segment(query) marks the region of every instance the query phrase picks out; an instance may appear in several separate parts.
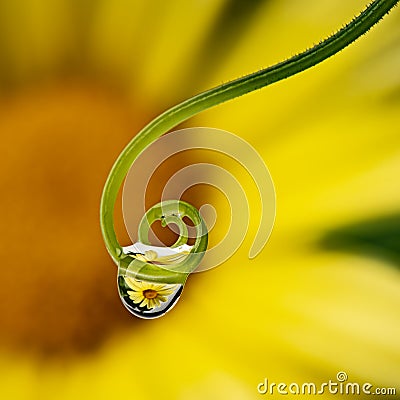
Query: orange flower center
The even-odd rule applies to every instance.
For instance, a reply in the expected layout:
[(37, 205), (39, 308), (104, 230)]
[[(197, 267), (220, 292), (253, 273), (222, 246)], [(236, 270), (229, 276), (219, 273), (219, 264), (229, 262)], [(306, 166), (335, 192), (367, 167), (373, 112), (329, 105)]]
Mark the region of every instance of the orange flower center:
[(158, 292), (152, 289), (147, 289), (143, 291), (143, 296), (148, 299), (153, 299), (157, 297), (158, 293)]

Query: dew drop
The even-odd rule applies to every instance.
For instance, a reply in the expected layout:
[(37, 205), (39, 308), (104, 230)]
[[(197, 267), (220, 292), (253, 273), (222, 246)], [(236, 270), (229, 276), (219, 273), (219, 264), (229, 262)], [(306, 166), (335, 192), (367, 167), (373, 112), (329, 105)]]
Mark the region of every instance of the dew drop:
[(155, 280), (146, 280), (140, 275), (140, 265), (146, 265), (147, 262), (154, 268), (161, 269), (168, 266), (168, 270), (173, 270), (174, 263), (178, 262), (185, 258), (191, 250), (192, 246), (184, 245), (174, 248), (152, 246), (138, 242), (133, 245), (129, 246), (123, 248), (123, 253), (127, 256), (132, 257), (139, 266), (135, 269), (135, 263), (119, 268), (118, 277), (118, 289), (120, 298), (123, 304), (131, 314), (144, 319), (151, 319), (161, 317), (171, 309), (177, 302), (181, 295), (184, 285), (180, 283), (173, 284)]

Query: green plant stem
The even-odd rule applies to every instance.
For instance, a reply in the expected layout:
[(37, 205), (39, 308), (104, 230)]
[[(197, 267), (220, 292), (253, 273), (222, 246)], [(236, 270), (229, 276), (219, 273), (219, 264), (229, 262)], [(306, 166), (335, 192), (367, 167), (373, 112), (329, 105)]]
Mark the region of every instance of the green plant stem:
[(100, 210), (100, 220), (103, 237), (109, 253), (116, 263), (121, 252), (121, 247), (116, 237), (113, 220), (115, 203), (119, 189), (129, 169), (139, 154), (147, 148), (151, 143), (174, 127), (193, 116), (205, 110), (222, 103), (289, 77), (307, 69), (321, 62), (342, 50), (365, 33), (396, 5), (400, 0), (373, 0), (368, 7), (349, 23), (336, 33), (313, 47), (278, 64), (229, 82), (199, 94), (169, 109), (157, 117), (141, 130), (126, 147), (122, 152), (113, 166), (106, 182), (102, 196)]

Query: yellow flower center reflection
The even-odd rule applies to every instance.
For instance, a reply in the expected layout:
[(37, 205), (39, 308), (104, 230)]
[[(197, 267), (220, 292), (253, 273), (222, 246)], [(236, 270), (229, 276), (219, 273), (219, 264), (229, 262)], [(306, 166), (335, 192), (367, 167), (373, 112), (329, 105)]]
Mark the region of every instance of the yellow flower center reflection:
[(150, 289), (146, 289), (148, 290), (143, 291), (143, 294), (145, 298), (150, 299), (155, 299), (153, 298), (157, 297), (158, 293), (154, 290)]
[(147, 307), (148, 309), (152, 309), (160, 306), (168, 300), (168, 296), (172, 294), (178, 289), (179, 285), (163, 284), (157, 284), (149, 282), (140, 281), (130, 277), (125, 277), (125, 281), (131, 290), (127, 291), (130, 299), (135, 303), (141, 307)]

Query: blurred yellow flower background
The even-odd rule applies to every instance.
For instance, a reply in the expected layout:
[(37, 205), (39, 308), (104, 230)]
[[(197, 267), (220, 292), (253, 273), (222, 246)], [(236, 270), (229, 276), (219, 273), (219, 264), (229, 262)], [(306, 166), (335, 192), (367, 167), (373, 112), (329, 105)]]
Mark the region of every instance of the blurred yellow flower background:
[[(367, 2), (276, 0), (184, 0), (158, 1), (94, 0), (87, 2), (36, 0), (0, 2), (0, 55), (1, 209), (0, 376), (2, 399), (120, 399), (125, 398), (204, 399), (257, 399), (257, 385), (266, 378), (275, 382), (322, 382), (335, 378), (338, 371), (346, 371), (350, 380), (400, 389), (400, 277), (399, 272), (400, 80), (400, 14), (398, 8), (354, 45), (319, 66), (290, 79), (208, 111), (190, 120), (185, 126), (207, 126), (228, 130), (244, 138), (261, 153), (274, 179), (277, 195), (277, 219), (271, 238), (262, 253), (251, 262), (246, 256), (252, 239), (249, 234), (240, 250), (219, 268), (190, 277), (179, 303), (166, 317), (151, 321), (133, 319), (119, 302), (116, 286), (116, 271), (102, 244), (98, 216), (101, 189), (112, 163), (129, 139), (148, 121), (169, 106), (197, 92), (286, 58), (328, 35), (362, 9)], [(332, 237), (343, 238), (360, 222), (364, 228), (335, 248)], [(216, 234), (224, 228), (224, 215), (217, 220)], [(120, 216), (116, 225), (127, 244)], [(362, 246), (347, 246), (373, 236)], [(249, 233), (256, 230), (257, 220), (252, 220)]]

